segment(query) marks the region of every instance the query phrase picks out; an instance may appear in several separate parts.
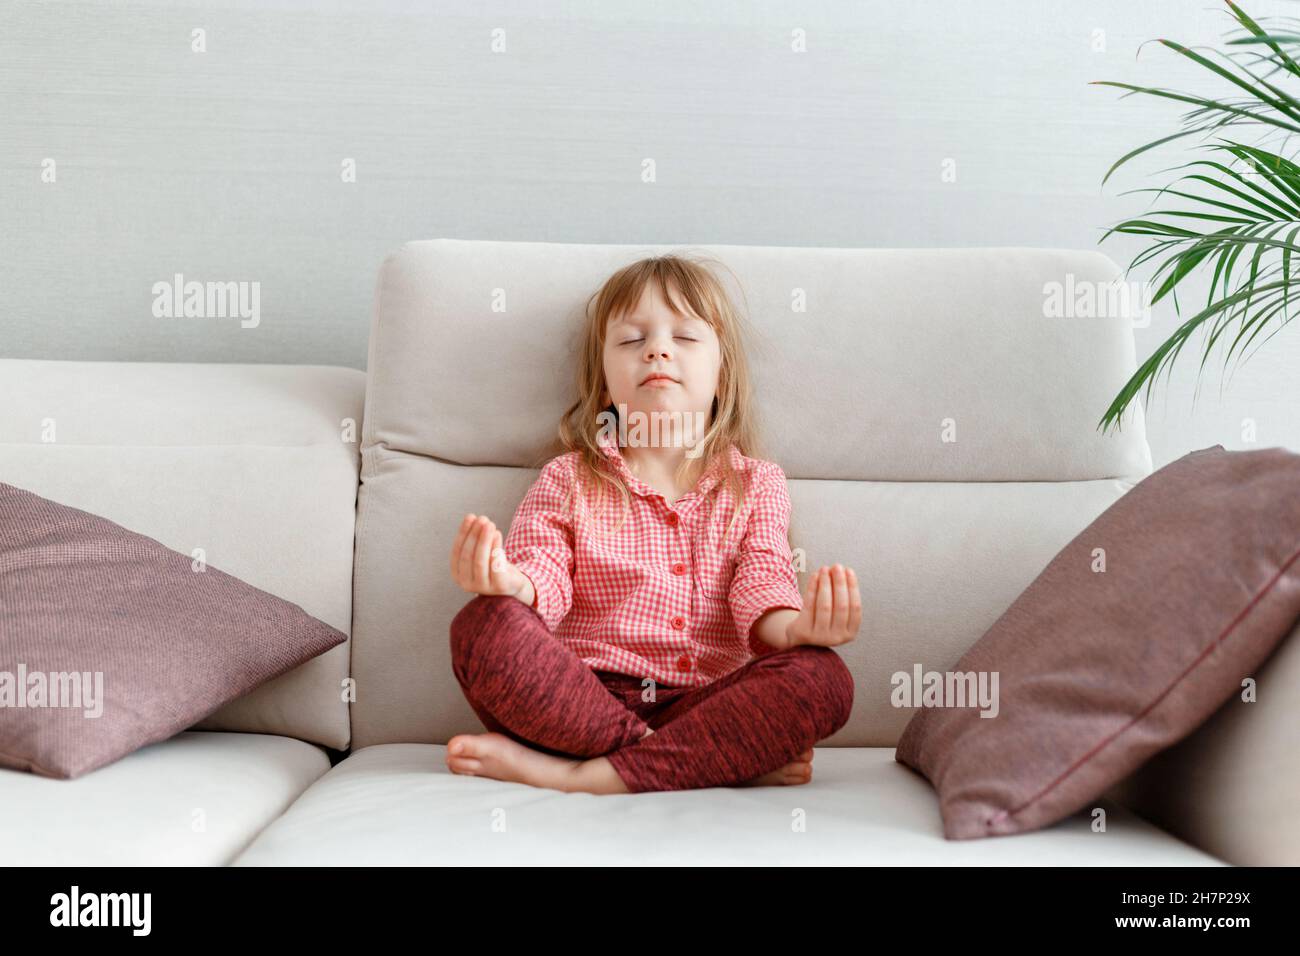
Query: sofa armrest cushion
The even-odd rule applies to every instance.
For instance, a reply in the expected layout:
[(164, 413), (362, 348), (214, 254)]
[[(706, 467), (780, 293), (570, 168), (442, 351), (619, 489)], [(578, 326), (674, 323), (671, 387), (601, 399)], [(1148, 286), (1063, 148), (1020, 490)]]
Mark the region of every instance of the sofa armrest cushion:
[(1245, 866), (1300, 866), (1300, 746), (1296, 746), (1300, 722), (1300, 628), (1299, 624), (1255, 673), (1203, 725), (1179, 743), (1155, 755), (1106, 794), (1170, 833), (1230, 863)]
[(1153, 756), (1188, 736), (1242, 687), (1293, 628), (1300, 615), (1300, 458), (1281, 448), (1230, 452), (1216, 446), (1187, 454), (1139, 482), (1062, 549), (986, 633), (957, 663), (954, 670), (993, 688), (992, 706), (970, 706), (940, 698), (941, 707), (922, 706), (906, 726), (895, 759), (923, 773), (938, 790), (946, 837), (956, 839), (1018, 833), (1047, 826), (1087, 806)]
[(97, 515), (0, 483), (0, 766), (63, 779), (74, 778), (112, 762), (145, 745), (171, 737), (245, 693), (345, 641), (346, 636), (291, 603)]

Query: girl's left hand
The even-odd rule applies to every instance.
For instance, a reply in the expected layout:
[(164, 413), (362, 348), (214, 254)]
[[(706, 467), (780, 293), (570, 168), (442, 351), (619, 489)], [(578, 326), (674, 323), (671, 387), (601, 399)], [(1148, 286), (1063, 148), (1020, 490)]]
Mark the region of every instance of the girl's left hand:
[(832, 568), (822, 567), (811, 577), (805, 590), (803, 608), (786, 628), (787, 647), (803, 645), (837, 646), (855, 640), (861, 623), (861, 598), (855, 572), (836, 563)]

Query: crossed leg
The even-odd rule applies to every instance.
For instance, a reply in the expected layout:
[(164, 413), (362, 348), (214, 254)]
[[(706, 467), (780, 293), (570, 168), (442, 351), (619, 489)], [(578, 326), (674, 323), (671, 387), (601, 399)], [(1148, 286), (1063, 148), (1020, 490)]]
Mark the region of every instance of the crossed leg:
[(658, 732), (614, 695), (581, 660), (556, 641), (535, 613), (512, 598), (477, 597), (458, 614), (451, 627), (453, 670), (472, 707), (491, 733), (455, 736), (448, 744), (447, 766), (455, 772), (482, 775), (562, 790), (607, 793), (803, 782), (811, 770), (798, 766), (811, 760), (811, 746), (847, 723), (853, 695), (852, 675), (830, 648), (802, 647), (758, 658), (704, 687), (690, 689), (649, 712)]
[(512, 597), (477, 596), (465, 605), (450, 624), (451, 667), (469, 703), (486, 728), (521, 744), (554, 756), (596, 757), (642, 738), (651, 727), (614, 697), (585, 663), (552, 635), (536, 612)]
[(668, 703), (656, 716), (657, 732), (606, 755), (606, 759), (629, 792), (690, 789), (742, 785), (781, 770), (804, 755), (818, 741), (832, 735), (848, 722), (853, 703), (854, 681), (847, 666), (833, 649), (817, 646), (801, 646), (755, 658), (738, 669), (702, 687), (693, 688)]
[[(717, 691), (719, 685), (713, 684), (701, 688), (657, 687), (655, 702), (648, 702), (643, 699), (644, 688), (642, 679), (626, 674), (597, 671), (597, 675), (612, 693), (623, 701), (625, 706), (642, 716), (652, 727), (651, 733), (683, 714), (694, 705)], [(788, 786), (809, 783), (812, 777), (813, 748), (809, 746), (781, 767), (734, 785), (740, 787), (765, 786)], [(625, 784), (619, 792), (627, 790)]]

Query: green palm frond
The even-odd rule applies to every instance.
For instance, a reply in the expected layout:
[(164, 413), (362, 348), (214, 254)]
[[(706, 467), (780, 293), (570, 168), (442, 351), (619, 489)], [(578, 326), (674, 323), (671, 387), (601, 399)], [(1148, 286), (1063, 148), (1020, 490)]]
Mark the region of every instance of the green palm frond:
[[(1213, 268), (1206, 305), (1183, 323), (1129, 378), (1099, 422), (1100, 429), (1121, 425), (1123, 413), (1144, 386), (1146, 402), (1162, 370), (1168, 375), (1187, 340), (1200, 330), (1204, 348), (1198, 378), (1213, 350), (1230, 329), (1236, 329), (1225, 355), (1225, 366), (1237, 353), (1239, 361), (1261, 331), (1270, 330), (1261, 346), (1290, 321), (1293, 300), (1300, 298), (1300, 283), (1292, 282), (1292, 265), (1300, 262), (1300, 167), (1278, 151), (1219, 136), (1218, 141), (1198, 147), (1211, 156), (1168, 169), (1188, 171), (1164, 188), (1128, 191), (1156, 193), (1153, 204), (1169, 198), (1172, 208), (1151, 209), (1139, 218), (1124, 220), (1107, 230), (1099, 242), (1116, 233), (1151, 237), (1151, 243), (1131, 261), (1125, 272), (1159, 259), (1150, 281), (1154, 289), (1151, 305), (1170, 295), (1179, 316), (1178, 286), (1190, 275)], [(1225, 42), (1233, 52), (1208, 51), (1223, 62), (1167, 39), (1158, 42), (1246, 94), (1229, 99), (1105, 81), (1095, 83), (1196, 106), (1183, 115), (1183, 129), (1139, 147), (1118, 159), (1103, 176), (1103, 185), (1122, 164), (1149, 150), (1179, 138), (1247, 124), (1267, 133), (1300, 133), (1300, 98), (1277, 84), (1289, 81), (1300, 92), (1300, 65), (1291, 52), (1300, 53), (1300, 21), (1286, 17), (1293, 29), (1267, 32), (1230, 0), (1224, 0), (1246, 35)]]

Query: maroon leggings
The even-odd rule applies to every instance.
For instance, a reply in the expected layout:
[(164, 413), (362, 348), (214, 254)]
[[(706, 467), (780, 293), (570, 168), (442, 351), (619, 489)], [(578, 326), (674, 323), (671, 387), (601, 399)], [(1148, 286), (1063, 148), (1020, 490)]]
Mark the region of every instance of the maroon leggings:
[[(449, 630), (453, 671), (467, 699), (485, 727), (542, 752), (569, 757), (606, 756), (630, 792), (676, 790), (737, 785), (777, 769), (847, 723), (855, 694), (852, 674), (834, 649), (820, 646), (801, 646), (755, 658), (736, 670), (702, 687), (643, 686), (641, 677), (592, 669), (550, 632), (536, 611), (512, 597), (479, 595), (455, 616)], [(643, 700), (652, 687), (654, 700)], [(656, 732), (642, 739), (648, 727)]]

